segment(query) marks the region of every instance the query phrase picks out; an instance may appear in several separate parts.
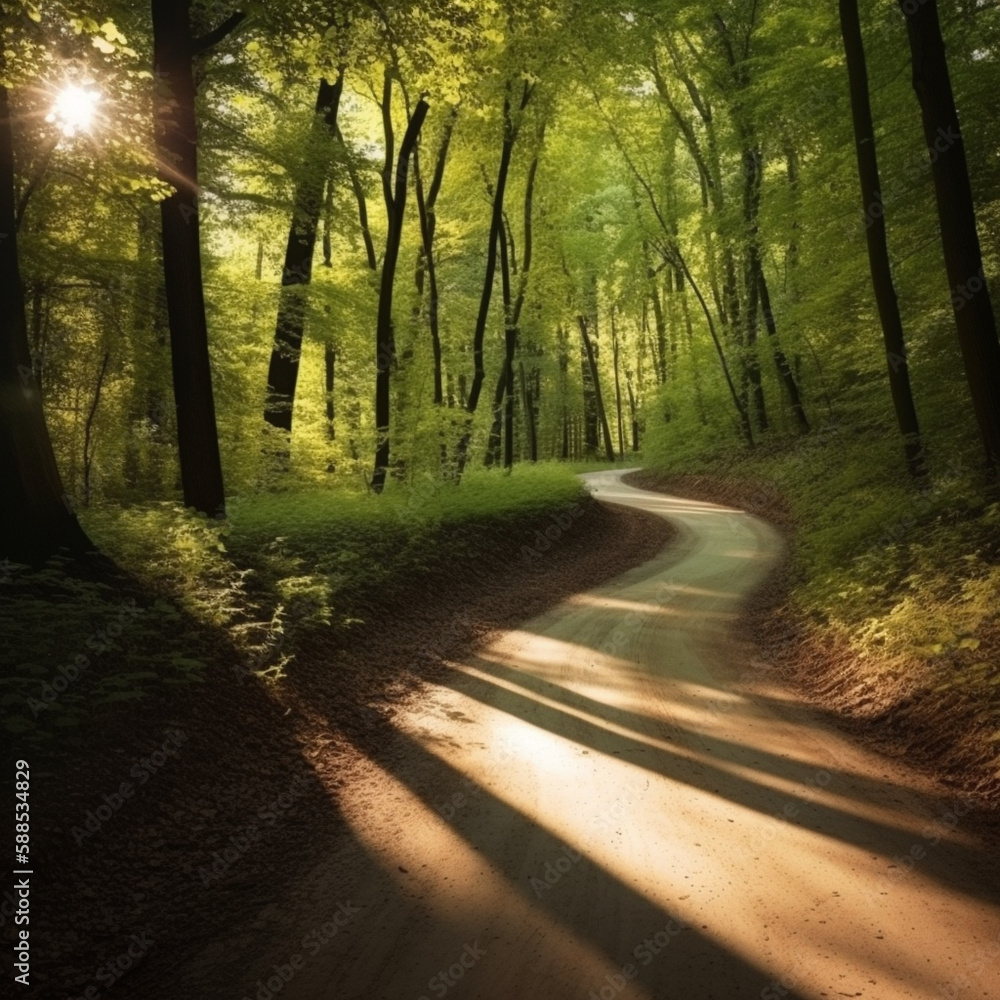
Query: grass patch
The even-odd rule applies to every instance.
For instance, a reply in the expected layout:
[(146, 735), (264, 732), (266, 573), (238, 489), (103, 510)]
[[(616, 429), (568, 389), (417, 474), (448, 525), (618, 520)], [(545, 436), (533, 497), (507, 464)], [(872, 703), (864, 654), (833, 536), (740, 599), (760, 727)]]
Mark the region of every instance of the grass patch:
[(502, 561), (504, 537), (581, 502), (586, 493), (570, 469), (554, 464), (518, 468), (514, 473), (471, 471), (459, 486), (428, 479), (409, 486), (391, 482), (381, 497), (350, 489), (299, 489), (234, 499), (227, 522), (212, 521), (169, 503), (85, 511), (82, 519), (92, 539), (124, 572), (107, 579), (58, 558), (39, 571), (12, 565), (0, 567), (0, 625), (6, 640), (0, 656), (0, 694), (6, 730), (40, 740), (101, 717), (121, 705), (155, 695), (159, 685), (202, 684), (220, 650), (227, 647), (246, 673), (278, 680), (294, 652), (296, 635), (306, 629), (350, 629), (375, 594), (384, 597), (491, 551)]
[(849, 433), (827, 428), (795, 441), (759, 448), (756, 453), (724, 449), (696, 460), (687, 454), (663, 462), (664, 472), (684, 472), (774, 485), (790, 506), (795, 529), (795, 582), (790, 597), (790, 611), (823, 636), (847, 642), (861, 671), (876, 674), (908, 672), (914, 689), (951, 690), (984, 697), (984, 708), (1000, 723), (1000, 504), (991, 501), (977, 472), (959, 456), (932, 462), (930, 486), (918, 490), (903, 471), (900, 450), (893, 434)]

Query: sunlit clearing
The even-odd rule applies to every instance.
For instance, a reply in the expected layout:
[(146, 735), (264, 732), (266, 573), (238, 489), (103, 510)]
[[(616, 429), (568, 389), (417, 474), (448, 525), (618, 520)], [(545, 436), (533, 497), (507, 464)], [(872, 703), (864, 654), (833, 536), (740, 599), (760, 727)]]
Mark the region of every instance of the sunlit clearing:
[(81, 132), (89, 132), (93, 124), (100, 99), (100, 93), (73, 85), (63, 89), (58, 95), (52, 109), (46, 120), (51, 123), (55, 122), (65, 137), (73, 137)]

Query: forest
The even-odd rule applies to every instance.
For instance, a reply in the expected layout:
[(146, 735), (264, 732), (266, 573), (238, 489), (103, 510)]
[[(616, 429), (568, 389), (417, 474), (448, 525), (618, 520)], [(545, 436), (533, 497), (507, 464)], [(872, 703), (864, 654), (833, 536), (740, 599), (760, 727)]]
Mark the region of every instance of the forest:
[[(563, 600), (580, 602), (668, 548), (688, 558), (703, 527), (723, 560), (754, 549), (746, 568), (705, 562), (687, 590), (740, 601), (731, 615), (743, 652), (707, 669), (727, 698), (762, 679), (833, 720), (873, 753), (901, 759), (988, 818), (1000, 807), (1000, 354), (994, 301), (1000, 293), (1000, 9), (990, 0), (422, 0), (2, 0), (0, 75), (0, 702), (18, 776), (35, 760), (32, 848), (53, 859), (50, 884), (40, 887), (31, 995), (94, 998), (96, 957), (113, 958), (157, 902), (165, 914), (131, 995), (156, 1000), (168, 986), (156, 953), (186, 955), (238, 905), (235, 887), (211, 888), (212, 838), (243, 837), (241, 814), (291, 785), (282, 761), (308, 764), (308, 807), (333, 829), (347, 820), (348, 760), (380, 761), (383, 747), (413, 734), (392, 722), (445, 668)], [(143, 807), (150, 817), (175, 794), (216, 804), (166, 834), (154, 820), (74, 820), (117, 786), (121, 761), (167, 746)], [(665, 623), (685, 565), (661, 564), (657, 596), (626, 597), (595, 648), (632, 666), (636, 607)], [(766, 996), (826, 996), (817, 984), (753, 961), (727, 937), (712, 968)], [(163, 879), (163, 860), (200, 875), (202, 920), (181, 931), (182, 884)], [(603, 980), (565, 980), (547, 996), (601, 995), (631, 977), (616, 958)], [(338, 985), (345, 996), (400, 995), (402, 978), (363, 979), (360, 960)], [(322, 996), (318, 972), (285, 978), (257, 995)], [(198, 972), (189, 964), (191, 996), (239, 996)], [(278, 845), (248, 852), (259, 880), (273, 878)], [(620, 875), (612, 898), (635, 913), (653, 904), (622, 895)], [(112, 871), (144, 895), (102, 887)], [(566, 704), (599, 697), (580, 679)], [(995, 898), (980, 890), (983, 920), (996, 920)], [(289, 843), (315, 842), (290, 819)], [(558, 677), (540, 652), (539, 685)], [(594, 930), (589, 944), (608, 959), (610, 945)], [(738, 657), (761, 669), (728, 676)], [(107, 893), (100, 916), (82, 899)], [(216, 963), (236, 983), (233, 955)], [(440, 959), (467, 943), (452, 934)]]

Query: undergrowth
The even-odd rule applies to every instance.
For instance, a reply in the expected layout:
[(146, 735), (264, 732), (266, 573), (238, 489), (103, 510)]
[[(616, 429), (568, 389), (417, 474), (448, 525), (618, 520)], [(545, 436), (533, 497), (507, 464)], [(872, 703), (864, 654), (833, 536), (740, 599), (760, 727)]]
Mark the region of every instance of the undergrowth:
[(296, 636), (302, 629), (352, 627), (368, 598), (458, 561), (479, 558), (506, 529), (572, 507), (584, 494), (570, 469), (554, 464), (519, 468), (513, 473), (470, 471), (459, 486), (430, 479), (407, 485), (391, 482), (382, 497), (355, 490), (301, 488), (233, 499), (227, 521), (214, 521), (169, 503), (91, 509), (81, 519), (98, 548), (126, 574), (112, 584), (57, 558), (39, 571), (11, 564), (0, 566), (0, 627), (8, 639), (0, 656), (3, 677), (0, 695), (7, 730), (39, 741), (100, 716), (118, 704), (143, 700), (163, 684), (199, 685), (213, 667), (213, 638), (229, 646), (240, 680), (255, 676), (277, 681), (294, 654)]
[(667, 472), (699, 473), (772, 483), (790, 505), (795, 528), (795, 577), (790, 608), (822, 634), (848, 643), (858, 662), (871, 674), (909, 672), (914, 686), (984, 694), (1000, 714), (1000, 504), (992, 502), (974, 465), (976, 457), (955, 449), (930, 455), (928, 485), (920, 489), (904, 472), (900, 449), (893, 434), (848, 433), (827, 425), (800, 439), (766, 444), (752, 453), (727, 448), (696, 460), (689, 454), (658, 454), (658, 467)]

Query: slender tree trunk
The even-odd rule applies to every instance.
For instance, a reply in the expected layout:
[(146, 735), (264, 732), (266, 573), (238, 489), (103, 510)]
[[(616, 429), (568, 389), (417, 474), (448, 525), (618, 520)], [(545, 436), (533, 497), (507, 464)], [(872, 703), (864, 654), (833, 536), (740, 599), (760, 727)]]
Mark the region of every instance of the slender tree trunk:
[(668, 376), (667, 353), (667, 335), (666, 322), (659, 289), (655, 283), (655, 272), (651, 271), (650, 276), (653, 282), (651, 290), (651, 300), (653, 308), (656, 331), (656, 362), (657, 380), (660, 385), (666, 384)]
[(746, 228), (746, 240), (745, 283), (747, 300), (745, 314), (745, 359), (747, 376), (753, 391), (754, 408), (760, 431), (768, 431), (769, 424), (763, 387), (762, 374), (757, 344), (760, 301), (760, 276), (762, 272), (759, 239), (760, 190), (762, 169), (762, 156), (759, 149), (748, 144), (743, 153), (744, 175), (744, 220)]
[[(434, 401), (436, 406), (444, 406), (444, 393), (442, 369), (442, 349), (440, 336), (439, 295), (435, 241), (437, 223), (436, 214), (436, 204), (442, 185), (457, 113), (457, 109), (451, 113), (438, 153), (430, 190), (425, 197), (423, 181), (419, 167), (419, 150), (415, 150), (414, 157), (415, 188), (421, 228), (422, 244), (420, 268), (426, 273), (428, 292), (428, 321), (432, 342), (434, 378)], [(421, 286), (420, 293), (422, 298), (424, 292)]]
[(964, 142), (955, 104), (936, 0), (924, 0), (917, 4), (903, 0), (899, 3), (906, 17), (912, 59), (913, 85), (921, 108), (925, 137), (930, 151), (946, 268), (949, 279), (957, 331), (974, 410), (989, 465), (995, 477), (1000, 470), (1000, 342), (983, 263)]
[(291, 434), (295, 394), (299, 372), (306, 313), (305, 290), (311, 282), (315, 247), (324, 203), (324, 187), (330, 158), (328, 147), (337, 134), (337, 119), (343, 87), (343, 73), (332, 85), (324, 78), (320, 82), (315, 108), (315, 116), (294, 198), (291, 224), (287, 241), (276, 329), (268, 376), (268, 400), (264, 418), (269, 424), (287, 435)]
[(595, 349), (590, 336), (587, 318), (581, 315), (578, 319), (586, 358), (593, 386), (594, 401), (597, 415), (603, 434), (606, 458), (609, 463), (615, 463), (615, 457), (611, 435), (603, 402)]
[[(408, 183), (409, 163), (429, 107), (426, 101), (420, 100), (414, 109), (400, 148), (396, 172), (394, 194), (391, 181), (391, 165), (384, 178), (390, 222), (383, 262), (376, 336), (376, 392), (375, 415), (377, 442), (372, 487), (376, 493), (381, 493), (384, 488), (390, 458), (391, 370), (394, 350), (393, 297), (395, 275), (401, 246)], [(388, 105), (384, 109), (385, 114), (392, 114)]]
[(640, 450), (640, 428), (637, 413), (637, 407), (636, 400), (630, 373), (626, 372), (626, 377), (632, 432), (632, 451), (637, 454)]
[(520, 129), (520, 119), (531, 100), (534, 85), (525, 81), (517, 121), (514, 116), (508, 88), (503, 107), (504, 136), (496, 184), (494, 190), (486, 272), (473, 339), (473, 348), (475, 371), (465, 408), (467, 412), (466, 426), (457, 450), (457, 471), (460, 478), (465, 467), (472, 430), (472, 419), (477, 409), (485, 377), (484, 356), (484, 343), (499, 256), (499, 241), (504, 238), (504, 203), (513, 151)]
[[(504, 228), (507, 237), (501, 237), (500, 251), (501, 281), (503, 292), (505, 320), (505, 362), (497, 386), (494, 403), (494, 418), (489, 440), (486, 465), (499, 460), (499, 450), (502, 416), (505, 411), (512, 421), (514, 388), (513, 369), (520, 333), (520, 320), (527, 294), (534, 253), (533, 222), (533, 203), (540, 153), (536, 154), (529, 169), (524, 204), (524, 249), (516, 301), (512, 302), (512, 281), (514, 270), (512, 264), (515, 248), (513, 233), (507, 224)], [(506, 445), (505, 453), (512, 454), (513, 444)], [(544, 127), (539, 138), (540, 144), (544, 137)], [(506, 412), (503, 406), (505, 395), (507, 400)]]
[(617, 422), (619, 446), (619, 455), (624, 460), (625, 452), (623, 406), (620, 376), (620, 346), (617, 331), (616, 310), (612, 308), (611, 318), (612, 328), (612, 341), (614, 372), (616, 396)]
[(328, 437), (331, 442), (336, 441), (336, 426), (335, 422), (336, 414), (335, 387), (336, 361), (337, 357), (334, 345), (328, 341), (325, 346), (325, 401)]
[(804, 408), (797, 381), (778, 340), (776, 325), (772, 308), (769, 288), (762, 266), (758, 270), (760, 302), (767, 332), (771, 344), (775, 365), (784, 384), (800, 431), (804, 434), (810, 433), (810, 424)]
[(532, 384), (537, 376), (537, 369), (534, 370), (530, 376), (526, 376), (523, 362), (521, 362), (520, 369), (524, 400), (525, 418), (527, 426), (529, 453), (529, 459), (531, 463), (538, 463), (538, 445), (537, 416), (535, 411), (536, 401), (536, 395), (532, 388)]
[(90, 507), (92, 495), (93, 437), (94, 424), (99, 407), (105, 378), (110, 360), (110, 351), (105, 349), (96, 380), (94, 394), (84, 427), (83, 462), (84, 506)]
[[(19, 269), (14, 178), (13, 140), (7, 89), (0, 83), (0, 231), (6, 235), (0, 240), (0, 383), (0, 492), (5, 510), (0, 520), (0, 559), (29, 564), (39, 564), (63, 546), (78, 555), (94, 548), (78, 523), (64, 491), (45, 420), (40, 393), (32, 372), (23, 288)], [(0, 54), (0, 80), (6, 68), (6, 59)]]
[(243, 19), (237, 14), (218, 30), (200, 41), (192, 38), (190, 19), (191, 0), (152, 0), (154, 75), (158, 83), (154, 112), (154, 128), (161, 179), (174, 186), (174, 193), (161, 203), (163, 260), (170, 334), (180, 467), (185, 505), (217, 518), (225, 515), (225, 496), (215, 412), (201, 267), (198, 197), (197, 132), (193, 62), (195, 55), (211, 46)]
[(868, 252), (874, 292), (880, 318), (888, 364), (890, 388), (900, 432), (903, 438), (905, 458), (910, 474), (918, 479), (925, 475), (920, 430), (909, 377), (903, 326), (889, 258), (884, 212), (873, 213), (871, 208), (879, 203), (881, 187), (870, 100), (868, 78), (857, 0), (839, 0), (840, 16), (847, 61), (863, 210), (866, 215)]

